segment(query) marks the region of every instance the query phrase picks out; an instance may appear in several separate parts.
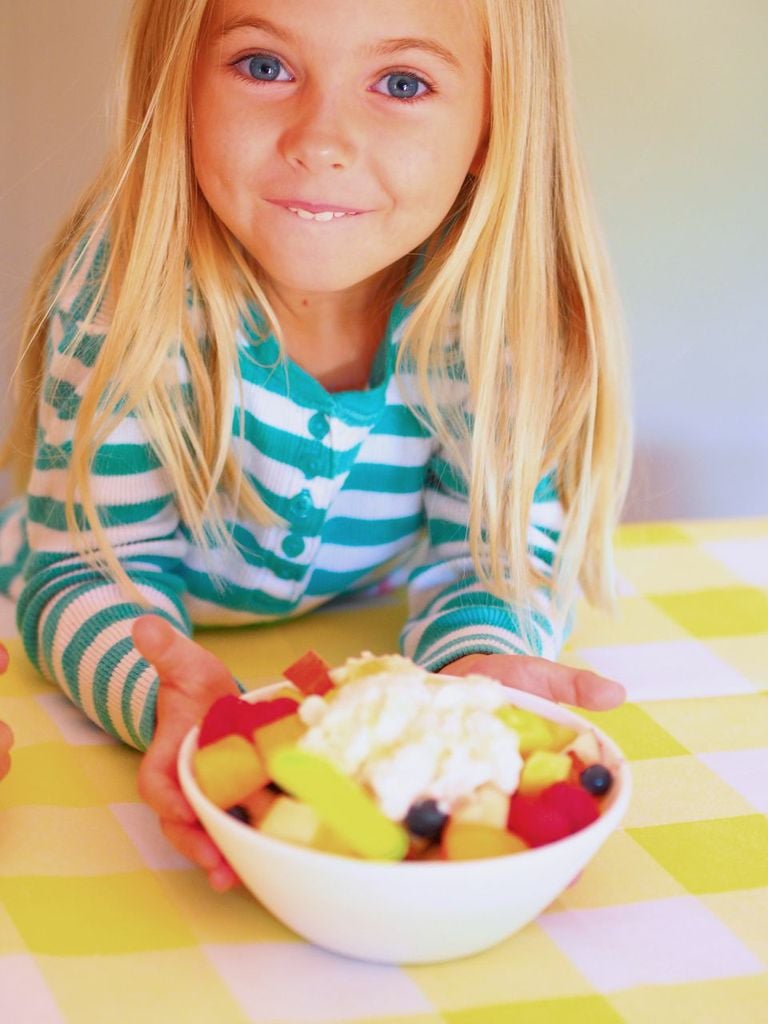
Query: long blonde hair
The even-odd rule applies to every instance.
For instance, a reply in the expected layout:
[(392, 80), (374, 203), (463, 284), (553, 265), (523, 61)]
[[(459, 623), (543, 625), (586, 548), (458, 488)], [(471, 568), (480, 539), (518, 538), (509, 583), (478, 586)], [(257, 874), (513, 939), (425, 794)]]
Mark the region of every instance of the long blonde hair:
[[(446, 222), (429, 241), (422, 269), (412, 285), (418, 300), (402, 339), (401, 358), (415, 368), (422, 405), (441, 438), (458, 451), (468, 442), (470, 542), (477, 571), (496, 594), (525, 604), (542, 578), (529, 566), (527, 533), (531, 504), (540, 475), (554, 469), (567, 516), (556, 573), (558, 591), (567, 605), (578, 580), (591, 600), (606, 605), (612, 595), (612, 537), (628, 481), (630, 436), (622, 317), (575, 137), (562, 0), (471, 0), (481, 11), (486, 34), (491, 104), (487, 155), (476, 178), (467, 184)], [(245, 310), (256, 307), (279, 337), (279, 327), (244, 249), (213, 214), (196, 186), (189, 148), (189, 82), (209, 0), (135, 0), (119, 87), (115, 137), (102, 171), (46, 252), (33, 284), (23, 331), (18, 416), (2, 459), (17, 463), (17, 484), (23, 488), (31, 470), (47, 322), (62, 260), (86, 234), (109, 238), (109, 254), (97, 297), (81, 328), (84, 334), (101, 306), (108, 305), (110, 324), (77, 415), (66, 497), (67, 522), (82, 551), (116, 579), (133, 598), (144, 602), (110, 547), (92, 496), (91, 467), (96, 450), (123, 416), (140, 415), (172, 486), (181, 517), (198, 543), (232, 543), (224, 518), (234, 509), (264, 524), (275, 519), (242, 473), (231, 443), (239, 379), (236, 333)], [(453, 369), (446, 339), (457, 316), (460, 357), (469, 385), (473, 432), (441, 405), (433, 383)], [(187, 363), (192, 404), (168, 368)], [(90, 531), (78, 530), (75, 505), (80, 504)], [(201, 324), (191, 318), (189, 288)]]

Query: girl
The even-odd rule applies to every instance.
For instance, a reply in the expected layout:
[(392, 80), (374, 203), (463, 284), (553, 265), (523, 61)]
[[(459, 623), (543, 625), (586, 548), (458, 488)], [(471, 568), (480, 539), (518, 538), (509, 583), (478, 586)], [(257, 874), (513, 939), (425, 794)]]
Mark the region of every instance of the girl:
[(620, 685), (555, 663), (577, 582), (595, 602), (611, 596), (611, 538), (627, 478), (627, 410), (619, 319), (574, 140), (560, 0), (220, 0), (135, 0), (122, 77), (116, 139), (105, 168), (52, 245), (36, 280), (23, 345), (19, 379), (27, 389), (11, 439), (26, 496), (6, 512), (1, 550), (14, 552), (5, 569), (6, 588), (18, 598), (18, 625), (31, 660), (99, 725), (146, 753), (139, 786), (178, 848), (207, 868), (213, 886), (225, 889), (235, 877), (202, 832), (179, 791), (174, 764), (180, 738), (217, 695), (236, 689), (229, 671), (189, 639), (194, 624), (255, 623), (301, 614), (344, 592), (373, 585), (409, 560), (410, 615), (402, 634), (403, 651), (433, 670), (486, 672), (511, 685), (598, 709), (622, 700)]

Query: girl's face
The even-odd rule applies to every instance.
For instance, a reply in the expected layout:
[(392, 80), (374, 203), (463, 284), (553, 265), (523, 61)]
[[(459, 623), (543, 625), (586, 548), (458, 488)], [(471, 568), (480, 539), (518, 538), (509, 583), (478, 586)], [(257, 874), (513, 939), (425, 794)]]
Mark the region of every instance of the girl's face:
[(425, 240), (444, 221), (469, 171), (479, 169), (487, 118), (485, 59), (478, 16), (464, 0), (251, 0), (211, 0), (210, 21), (201, 42), (192, 82), (192, 152), (198, 184), (212, 209), (257, 262), (277, 292), (339, 293), (365, 281), (375, 282), (387, 269)]

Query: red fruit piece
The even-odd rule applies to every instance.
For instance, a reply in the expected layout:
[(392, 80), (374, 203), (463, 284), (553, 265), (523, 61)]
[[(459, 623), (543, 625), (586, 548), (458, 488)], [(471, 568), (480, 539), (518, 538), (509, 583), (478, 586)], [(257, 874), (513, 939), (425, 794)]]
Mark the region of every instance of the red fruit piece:
[(198, 749), (209, 745), (226, 736), (236, 732), (236, 723), (241, 701), (236, 695), (226, 695), (215, 701), (208, 710), (202, 722), (198, 739)]
[(211, 706), (202, 723), (198, 741), (198, 748), (202, 748), (228, 735), (236, 734), (252, 741), (254, 730), (288, 715), (294, 714), (298, 705), (297, 701), (287, 697), (261, 701), (254, 704), (247, 703), (234, 695), (228, 695), (219, 699)]
[(238, 731), (247, 738), (251, 738), (254, 730), (295, 713), (298, 706), (298, 701), (287, 697), (283, 697), (250, 704), (243, 703), (243, 708), (238, 719)]
[(329, 665), (318, 655), (314, 651), (310, 651), (283, 671), (284, 677), (291, 681), (306, 695), (323, 695), (335, 687), (328, 673)]
[(513, 832), (534, 847), (558, 840), (578, 831), (597, 819), (599, 813), (597, 801), (581, 787), (570, 782), (565, 781), (556, 783), (537, 793), (528, 795), (514, 794), (511, 799), (507, 825), (509, 831)]

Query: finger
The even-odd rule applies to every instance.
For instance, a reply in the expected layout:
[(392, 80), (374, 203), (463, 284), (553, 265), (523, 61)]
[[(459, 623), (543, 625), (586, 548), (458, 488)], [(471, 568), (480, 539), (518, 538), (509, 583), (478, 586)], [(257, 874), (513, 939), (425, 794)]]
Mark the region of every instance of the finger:
[(618, 706), (625, 700), (626, 692), (623, 686), (617, 682), (587, 670), (578, 669), (541, 659), (525, 659), (524, 672), (535, 687), (535, 692), (553, 701), (580, 706), (590, 710), (605, 710)]
[(0, 674), (4, 673), (7, 669), (9, 664), (9, 654), (5, 646), (0, 642)]
[(621, 684), (592, 672), (573, 668), (542, 658), (520, 655), (491, 655), (468, 656), (447, 667), (449, 672), (461, 675), (476, 673), (492, 676), (507, 686), (525, 691), (549, 700), (576, 705), (592, 710), (605, 710), (620, 705), (626, 697), (626, 692)]
[(182, 686), (186, 693), (192, 694), (199, 688), (210, 689), (212, 684), (228, 685), (235, 689), (231, 674), (218, 658), (175, 629), (164, 619), (155, 615), (144, 615), (133, 623), (132, 634), (135, 645), (144, 658), (154, 665), (162, 681), (167, 684)]
[(196, 814), (181, 791), (176, 768), (178, 740), (157, 734), (151, 746), (141, 763), (138, 774), (138, 787), (141, 798), (162, 818), (190, 825), (197, 821)]
[(210, 838), (199, 825), (194, 826), (184, 825), (175, 822), (163, 821), (160, 826), (169, 842), (183, 855), (206, 871), (211, 886), (218, 891), (225, 891), (240, 883), (238, 877)]

